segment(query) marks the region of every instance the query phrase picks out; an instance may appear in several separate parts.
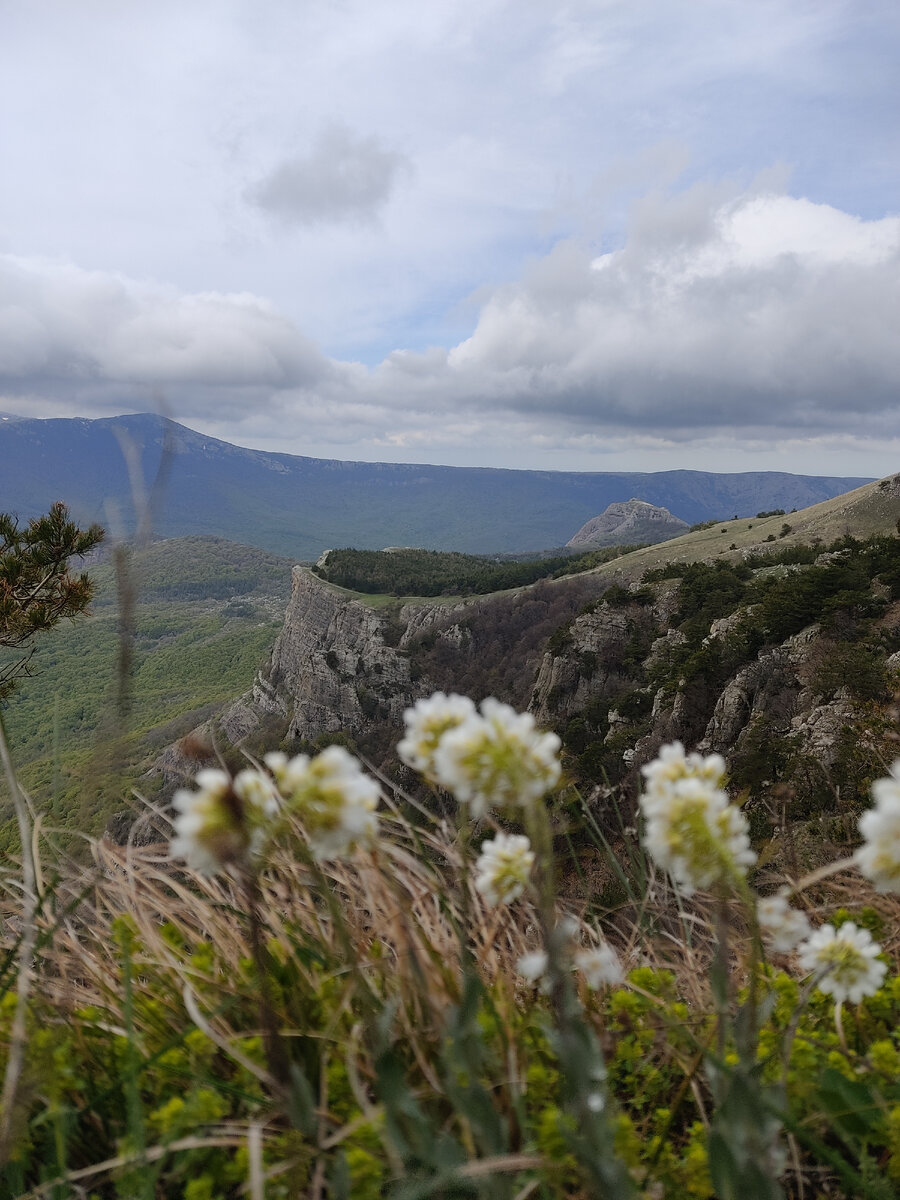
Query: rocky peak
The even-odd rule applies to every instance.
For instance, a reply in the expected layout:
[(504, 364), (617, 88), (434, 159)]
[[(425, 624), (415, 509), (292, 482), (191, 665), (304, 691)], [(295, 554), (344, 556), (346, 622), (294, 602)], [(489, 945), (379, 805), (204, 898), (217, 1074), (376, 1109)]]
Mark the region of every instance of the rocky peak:
[(613, 502), (602, 513), (588, 521), (566, 544), (570, 547), (599, 547), (619, 543), (645, 542), (654, 543), (678, 536), (689, 529), (688, 523), (675, 516), (667, 509), (635, 498), (623, 502)]

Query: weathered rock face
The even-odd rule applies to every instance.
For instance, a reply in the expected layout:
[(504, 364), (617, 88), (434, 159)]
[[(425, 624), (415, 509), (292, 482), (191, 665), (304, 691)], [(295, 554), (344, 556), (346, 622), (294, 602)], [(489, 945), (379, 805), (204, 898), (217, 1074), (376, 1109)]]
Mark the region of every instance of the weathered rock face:
[[(765, 788), (788, 779), (801, 807), (840, 790), (831, 784), (854, 770), (854, 747), (876, 759), (882, 754), (877, 709), (854, 697), (853, 687), (835, 686), (834, 672), (821, 672), (838, 645), (817, 625), (811, 625), (779, 644), (752, 651), (742, 637), (742, 625), (752, 629), (759, 609), (751, 604), (712, 622), (703, 637), (695, 631), (692, 651), (685, 633), (671, 623), (677, 619), (671, 580), (650, 585), (655, 598), (649, 603), (645, 586), (631, 603), (620, 589), (613, 603), (602, 603), (574, 619), (545, 654), (538, 673), (531, 708), (540, 723), (556, 727), (586, 780), (621, 782), (636, 786), (639, 768), (656, 756), (662, 743), (678, 740), (703, 753), (721, 752), (743, 787)], [(886, 644), (897, 636), (899, 611), (888, 609), (882, 621)], [(884, 667), (896, 677), (900, 652), (884, 656)]]
[(759, 718), (765, 718), (774, 732), (785, 733), (790, 729), (791, 721), (797, 713), (803, 689), (795, 671), (788, 647), (777, 647), (760, 654), (758, 658), (737, 672), (722, 690), (698, 749), (705, 753), (717, 752), (727, 756), (738, 746), (741, 737)]
[(551, 725), (582, 711), (592, 698), (613, 694), (634, 683), (624, 663), (626, 647), (632, 632), (632, 614), (630, 608), (611, 607), (603, 603), (595, 611), (578, 616), (571, 624), (568, 643), (562, 653), (548, 652), (544, 655), (535, 684), (531, 708), (539, 725)]
[(522, 708), (527, 703), (547, 635), (608, 585), (595, 576), (453, 604), (421, 603), (377, 609), (324, 582), (307, 568), (295, 567), (292, 573), (292, 592), (282, 628), (267, 666), (257, 674), (250, 689), (220, 714), (159, 755), (150, 771), (169, 785), (182, 782), (193, 773), (213, 741), (222, 749), (256, 739), (255, 749), (271, 748), (282, 738), (315, 741), (321, 734), (348, 733), (375, 762), (386, 762), (401, 729), (403, 708), (436, 690), (461, 690), (477, 698), (491, 694)]
[(288, 733), (291, 737), (313, 739), (323, 733), (359, 730), (375, 716), (401, 724), (402, 710), (427, 688), (427, 682), (412, 683), (409, 661), (400, 644), (410, 625), (436, 619), (433, 611), (425, 615), (407, 605), (399, 632), (384, 613), (337, 592), (305, 567), (295, 567), (292, 576), (292, 594), (268, 669), (259, 675), (252, 689), (223, 715), (220, 724), (229, 740), (236, 741), (250, 733), (266, 714), (278, 713), (289, 719)]
[[(268, 667), (259, 673), (248, 692), (219, 716), (212, 731), (224, 742), (238, 744), (256, 735), (259, 747), (282, 737), (313, 741), (323, 734), (347, 732), (367, 756), (390, 769), (405, 706), (437, 689), (462, 691), (477, 699), (491, 694), (520, 708), (528, 705), (540, 725), (555, 728), (563, 737), (575, 777), (585, 782), (636, 780), (638, 768), (654, 756), (663, 742), (679, 739), (690, 748), (722, 753), (749, 787), (762, 780), (758, 768), (771, 744), (781, 751), (782, 774), (770, 777), (783, 782), (799, 760), (809, 760), (818, 772), (853, 767), (849, 730), (869, 729), (863, 708), (843, 686), (842, 673), (824, 669), (838, 645), (813, 624), (778, 645), (763, 645), (755, 608), (745, 606), (700, 628), (684, 621), (679, 579), (657, 579), (628, 592), (619, 586), (603, 600), (603, 591), (618, 580), (592, 574), (453, 605), (419, 603), (376, 609), (329, 585), (305, 568), (294, 568), (290, 603)], [(900, 601), (881, 616), (885, 668), (897, 671)], [(156, 769), (168, 780), (180, 779), (194, 766), (176, 744), (157, 760)], [(741, 628), (744, 621), (755, 630), (754, 640)], [(196, 730), (198, 742), (212, 730)]]
[(547, 647), (537, 675), (530, 708), (539, 724), (553, 725), (577, 715), (593, 700), (611, 699), (623, 691), (640, 686), (646, 679), (654, 664), (672, 648), (684, 642), (684, 636), (675, 629), (656, 636), (672, 616), (676, 606), (677, 582), (664, 581), (655, 586), (653, 603), (638, 602), (610, 604), (602, 601), (574, 618), (561, 645)]
[[(452, 618), (466, 606), (406, 605), (399, 611), (374, 609), (329, 586), (308, 569), (297, 566), (292, 571), (292, 593), (268, 667), (258, 673), (250, 689), (221, 713), (215, 721), (200, 727), (187, 738), (167, 748), (155, 762), (152, 772), (174, 783), (196, 769), (196, 748), (208, 743), (211, 735), (232, 745), (240, 744), (272, 718), (287, 725), (287, 737), (312, 740), (326, 733), (346, 732), (352, 736), (380, 724), (400, 730), (404, 707), (435, 689), (425, 675), (415, 678), (407, 650), (411, 637), (436, 629), (436, 636), (457, 647), (468, 634)], [(185, 743), (193, 744), (192, 754), (185, 753)]]

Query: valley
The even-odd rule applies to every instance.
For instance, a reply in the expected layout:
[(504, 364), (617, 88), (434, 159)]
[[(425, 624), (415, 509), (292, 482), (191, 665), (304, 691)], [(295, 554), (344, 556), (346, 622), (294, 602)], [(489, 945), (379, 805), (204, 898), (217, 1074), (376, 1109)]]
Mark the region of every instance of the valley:
[[(132, 787), (163, 800), (195, 765), (177, 749), (186, 733), (228, 748), (315, 747), (342, 738), (407, 784), (390, 752), (405, 706), (437, 689), (498, 698), (532, 712), (563, 737), (571, 778), (590, 794), (611, 785), (632, 788), (637, 769), (663, 741), (676, 738), (730, 753), (736, 780), (757, 784), (754, 745), (774, 752), (765, 794), (804, 770), (802, 811), (835, 808), (826, 798), (810, 799), (809, 788), (840, 789), (854, 811), (885, 748), (886, 712), (897, 664), (896, 585), (889, 549), (866, 559), (866, 539), (895, 537), (900, 500), (896, 479), (871, 484), (796, 513), (717, 523), (653, 546), (607, 548), (565, 558), (510, 563), (427, 551), (332, 552), (312, 567), (219, 538), (164, 539), (135, 554), (129, 568), (138, 595), (127, 687), (122, 694), (116, 573), (108, 560), (91, 568), (98, 591), (90, 619), (55, 631), (39, 644), (33, 670), (8, 703), (7, 722), (23, 780), (54, 824), (71, 834), (98, 833), (117, 811), (117, 837), (131, 823), (122, 805)], [(864, 762), (836, 767), (855, 721), (868, 723)], [(826, 686), (827, 660), (843, 663), (844, 687)], [(763, 605), (771, 616), (754, 624), (739, 615)], [(802, 598), (790, 581), (816, 577)], [(820, 557), (854, 564), (816, 568)], [(0, 845), (11, 845), (13, 827), (6, 821)], [(867, 571), (882, 579), (871, 595)], [(780, 634), (774, 613), (789, 616)]]

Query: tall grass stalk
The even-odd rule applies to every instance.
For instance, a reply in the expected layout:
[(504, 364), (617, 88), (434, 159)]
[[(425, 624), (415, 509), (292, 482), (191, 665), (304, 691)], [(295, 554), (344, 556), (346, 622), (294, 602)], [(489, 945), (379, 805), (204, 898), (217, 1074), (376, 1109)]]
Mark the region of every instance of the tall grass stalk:
[(17, 963), (16, 1004), (10, 1034), (10, 1042), (0, 1101), (0, 1166), (8, 1162), (11, 1154), (17, 1110), (17, 1097), (24, 1064), (27, 1029), (27, 1010), (34, 977), (32, 963), (37, 937), (37, 914), (38, 898), (30, 816), (24, 794), (19, 785), (10, 754), (4, 721), (0, 712), (0, 758), (16, 815), (20, 841), (22, 880), (22, 931)]

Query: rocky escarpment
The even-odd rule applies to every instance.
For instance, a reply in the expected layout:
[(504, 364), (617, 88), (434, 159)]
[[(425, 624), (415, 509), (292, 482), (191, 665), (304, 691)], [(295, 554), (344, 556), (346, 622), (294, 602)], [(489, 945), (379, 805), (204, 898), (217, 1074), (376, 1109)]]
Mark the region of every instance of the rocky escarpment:
[(453, 639), (452, 620), (454, 606), (414, 605), (383, 609), (372, 608), (323, 582), (306, 567), (293, 568), (291, 599), (267, 669), (259, 674), (250, 691), (227, 710), (220, 719), (220, 727), (230, 742), (237, 742), (253, 731), (267, 715), (280, 715), (287, 720), (287, 738), (312, 740), (325, 733), (357, 733), (378, 720), (400, 727), (403, 711), (415, 698), (429, 692), (429, 680), (415, 677), (406, 646), (415, 634), (438, 623), (448, 627), (445, 635)]
[[(404, 706), (436, 689), (461, 691), (476, 700), (491, 694), (521, 709), (529, 705), (540, 725), (556, 729), (563, 741), (568, 775), (602, 806), (610, 783), (635, 793), (639, 766), (651, 759), (666, 740), (725, 755), (734, 788), (747, 790), (754, 813), (789, 808), (796, 819), (849, 810), (866, 803), (869, 782), (897, 752), (890, 740), (892, 695), (900, 686), (900, 541), (892, 532), (861, 542), (847, 536), (827, 547), (778, 549), (758, 559), (672, 562), (625, 587), (626, 574), (588, 573), (455, 604), (421, 603), (376, 608), (296, 567), (291, 598), (271, 660), (245, 695), (222, 712), (212, 731), (223, 742), (260, 749), (313, 743), (322, 736), (347, 735), (367, 757), (390, 770)], [(156, 766), (170, 780), (188, 767), (182, 748), (172, 747)]]
[(324, 735), (347, 735), (376, 762), (387, 762), (402, 725), (402, 711), (417, 698), (438, 689), (463, 691), (477, 699), (494, 694), (521, 708), (526, 706), (549, 634), (608, 586), (608, 581), (592, 575), (453, 604), (421, 602), (376, 608), (327, 583), (305, 568), (295, 567), (292, 574), (292, 593), (270, 661), (257, 675), (248, 691), (212, 720), (166, 750), (156, 759), (152, 771), (170, 784), (179, 781), (196, 768), (196, 755), (211, 743), (267, 749), (283, 741), (288, 744), (312, 743)]
[[(700, 615), (685, 620), (686, 602), (678, 580), (669, 579), (629, 589), (618, 587), (577, 617), (550, 642), (538, 672), (531, 707), (538, 720), (561, 733), (575, 779), (602, 800), (605, 784), (621, 784), (634, 796), (640, 766), (654, 758), (663, 742), (678, 740), (705, 753), (720, 752), (727, 760), (733, 789), (748, 791), (750, 807), (764, 824), (778, 813), (798, 820), (823, 815), (835, 820), (866, 805), (869, 780), (896, 754), (893, 704), (900, 682), (900, 605), (877, 578), (868, 582), (871, 607), (867, 611), (861, 593), (853, 598), (841, 592), (829, 615), (774, 643), (767, 633), (765, 605), (739, 603), (731, 613), (702, 624)], [(704, 586), (718, 586), (713, 572)]]
[(262, 730), (276, 729), (289, 741), (312, 741), (324, 734), (344, 733), (352, 737), (386, 724), (395, 730), (402, 725), (402, 712), (414, 699), (434, 689), (410, 660), (408, 649), (411, 639), (438, 626), (450, 645), (457, 645), (462, 635), (453, 615), (466, 606), (410, 605), (381, 609), (373, 608), (324, 582), (306, 567), (293, 567), (291, 597), (269, 663), (257, 675), (248, 691), (223, 711), (217, 718), (165, 750), (154, 763), (154, 772), (172, 780), (182, 777), (192, 763), (185, 749), (204, 745), (212, 734), (217, 742), (239, 745)]

